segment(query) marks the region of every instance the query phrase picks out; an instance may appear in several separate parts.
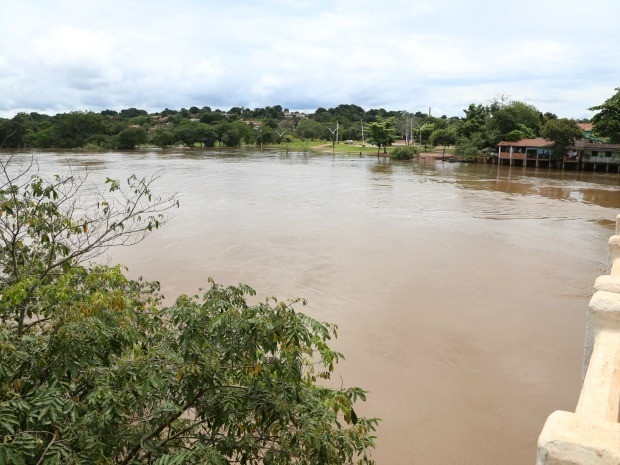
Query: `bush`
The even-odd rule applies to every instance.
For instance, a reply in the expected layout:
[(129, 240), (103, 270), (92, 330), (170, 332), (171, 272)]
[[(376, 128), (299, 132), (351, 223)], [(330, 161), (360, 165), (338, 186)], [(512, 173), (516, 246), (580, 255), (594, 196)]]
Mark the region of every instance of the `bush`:
[(390, 155), (391, 158), (397, 160), (411, 160), (415, 157), (419, 155), (419, 148), (411, 146), (405, 147), (399, 147), (394, 150)]

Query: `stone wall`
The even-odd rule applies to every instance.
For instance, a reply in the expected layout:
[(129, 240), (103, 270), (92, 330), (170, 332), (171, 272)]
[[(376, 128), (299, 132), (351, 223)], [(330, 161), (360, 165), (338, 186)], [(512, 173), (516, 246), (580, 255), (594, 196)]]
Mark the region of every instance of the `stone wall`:
[(575, 412), (556, 411), (548, 417), (538, 441), (537, 465), (603, 465), (620, 464), (620, 425), (619, 421), (620, 407), (620, 214), (616, 219), (616, 234), (609, 239), (609, 275), (597, 277), (594, 287), (595, 291), (589, 305), (586, 328), (583, 379), (582, 388)]

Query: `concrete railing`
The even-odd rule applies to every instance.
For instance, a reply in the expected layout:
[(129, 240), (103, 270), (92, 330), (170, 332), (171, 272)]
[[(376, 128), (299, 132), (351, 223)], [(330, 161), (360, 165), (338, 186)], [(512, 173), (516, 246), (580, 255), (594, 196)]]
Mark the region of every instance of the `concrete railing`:
[(556, 411), (548, 417), (538, 441), (537, 465), (603, 465), (620, 464), (620, 425), (619, 421), (620, 409), (620, 214), (616, 219), (616, 234), (609, 239), (610, 274), (598, 277), (594, 286), (595, 292), (590, 301), (586, 328), (583, 384), (575, 412)]

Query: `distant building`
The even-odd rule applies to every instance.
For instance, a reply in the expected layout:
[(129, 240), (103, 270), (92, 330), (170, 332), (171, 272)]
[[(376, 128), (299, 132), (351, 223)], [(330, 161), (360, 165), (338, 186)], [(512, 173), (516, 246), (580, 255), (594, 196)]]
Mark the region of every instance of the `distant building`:
[(576, 151), (582, 169), (592, 169), (593, 171), (602, 170), (609, 171), (611, 170), (620, 172), (620, 144), (605, 144), (605, 143), (578, 141), (571, 150)]
[[(615, 171), (620, 172), (620, 144), (610, 144), (595, 142), (591, 142), (586, 138), (575, 141), (574, 145), (568, 149), (567, 153), (557, 157), (562, 168), (567, 168), (598, 171)], [(498, 154), (497, 158), (498, 164), (514, 166), (522, 166), (547, 167), (551, 165), (554, 145), (553, 141), (541, 138), (534, 139), (524, 139), (517, 141), (501, 141), (498, 145)]]
[(577, 126), (583, 131), (584, 137), (585, 139), (589, 140), (591, 136), (593, 125), (592, 123), (577, 123)]
[(522, 139), (518, 141), (501, 141), (498, 145), (498, 163), (502, 164), (522, 166), (539, 166), (543, 165), (548, 166), (550, 162), (553, 151), (554, 142), (543, 138), (536, 138), (534, 139)]

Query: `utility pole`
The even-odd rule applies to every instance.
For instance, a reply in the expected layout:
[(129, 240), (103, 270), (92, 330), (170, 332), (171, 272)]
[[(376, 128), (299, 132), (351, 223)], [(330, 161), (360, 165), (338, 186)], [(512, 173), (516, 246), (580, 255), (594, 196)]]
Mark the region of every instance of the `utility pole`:
[(337, 135), (336, 136), (338, 127), (336, 125), (336, 128), (332, 129), (328, 127), (327, 129), (329, 130), (332, 135), (332, 147), (334, 150), (335, 146), (335, 143)]

